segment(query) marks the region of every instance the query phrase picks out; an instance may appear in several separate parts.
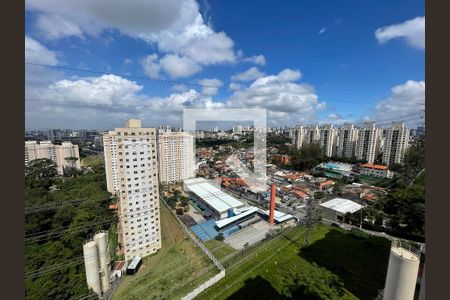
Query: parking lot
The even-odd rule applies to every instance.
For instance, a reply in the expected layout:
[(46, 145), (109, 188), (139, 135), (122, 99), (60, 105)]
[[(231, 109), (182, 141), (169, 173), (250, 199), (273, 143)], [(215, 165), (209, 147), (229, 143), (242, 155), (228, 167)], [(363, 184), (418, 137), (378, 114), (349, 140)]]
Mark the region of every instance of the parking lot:
[(256, 243), (265, 238), (266, 233), (268, 232), (271, 227), (269, 223), (263, 220), (258, 222), (245, 228), (230, 236), (225, 238), (224, 242), (232, 247), (236, 249), (242, 249), (247, 242), (249, 246)]

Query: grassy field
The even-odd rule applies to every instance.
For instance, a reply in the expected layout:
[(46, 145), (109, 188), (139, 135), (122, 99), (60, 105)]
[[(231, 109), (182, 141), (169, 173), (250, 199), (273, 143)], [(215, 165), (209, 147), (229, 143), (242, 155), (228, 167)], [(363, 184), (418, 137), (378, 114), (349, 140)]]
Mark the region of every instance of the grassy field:
[(136, 275), (132, 276), (126, 276), (120, 284), (114, 293), (112, 299), (179, 299), (210, 277), (218, 273), (218, 271), (206, 255), (189, 238), (184, 232), (175, 219), (163, 204), (161, 204), (161, 214), (162, 248), (159, 252), (144, 259), (142, 266)]
[(237, 250), (228, 245), (223, 242), (222, 242), (215, 240), (210, 240), (204, 243), (205, 245), (217, 259), (221, 262), (225, 259), (231, 254), (236, 252)]
[(103, 164), (103, 157), (101, 156), (90, 156), (88, 157), (82, 158), (80, 162), (80, 165), (85, 167), (90, 166), (101, 164)]
[[(385, 239), (376, 237), (359, 237), (336, 228), (320, 225), (315, 230), (312, 236), (312, 242), (310, 246), (301, 250), (304, 234), (304, 228), (300, 227), (292, 232), (275, 238), (252, 252), (228, 268), (226, 277), (202, 294), (196, 299), (312, 299), (313, 297), (305, 296), (309, 289), (326, 290), (323, 278), (329, 270), (338, 277), (338, 281), (343, 285), (339, 297), (334, 297), (324, 294), (314, 297), (316, 299), (373, 299), (377, 296), (378, 290), (383, 288), (388, 263), (390, 242)], [(293, 286), (299, 286), (301, 282), (309, 282), (309, 287), (293, 288)]]

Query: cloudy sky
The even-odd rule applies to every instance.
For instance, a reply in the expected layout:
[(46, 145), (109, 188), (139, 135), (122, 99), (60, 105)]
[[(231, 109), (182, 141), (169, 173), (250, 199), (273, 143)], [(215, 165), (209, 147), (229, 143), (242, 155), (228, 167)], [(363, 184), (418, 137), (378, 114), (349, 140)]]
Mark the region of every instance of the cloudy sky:
[(85, 0), (69, 1), (47, 0), (26, 0), (25, 59), (26, 63), (26, 128), (93, 128), (106, 129), (120, 126), (128, 117), (141, 118), (146, 126), (172, 125), (181, 126), (183, 108), (267, 108), (268, 124), (274, 126), (320, 123), (360, 122), (364, 120), (392, 120), (406, 117), (411, 127), (422, 121), (414, 119), (425, 106), (425, 83), (424, 79), (425, 35), (424, 1), (410, 0), (284, 1), (282, 5), (277, 1), (137, 0), (130, 1), (110, 0)]

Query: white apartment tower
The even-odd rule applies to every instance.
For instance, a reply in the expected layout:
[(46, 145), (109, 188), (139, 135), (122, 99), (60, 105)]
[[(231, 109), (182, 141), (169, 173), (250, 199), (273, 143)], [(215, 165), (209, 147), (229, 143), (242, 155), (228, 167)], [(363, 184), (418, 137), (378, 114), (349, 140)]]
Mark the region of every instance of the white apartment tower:
[(355, 155), (358, 160), (364, 160), (368, 163), (373, 164), (375, 160), (380, 143), (379, 129), (375, 127), (375, 123), (371, 122), (365, 122), (363, 128), (359, 129), (358, 135), (358, 139), (356, 144), (356, 148)]
[(123, 247), (126, 261), (136, 256), (144, 257), (156, 252), (161, 246), (160, 218), (157, 161), (156, 128), (141, 128), (141, 120), (129, 119), (123, 128), (118, 128), (103, 135), (106, 174), (108, 191), (116, 195), (118, 199), (119, 222), (118, 227), (119, 239)]
[(335, 153), (336, 144), (337, 136), (336, 128), (332, 125), (328, 124), (329, 125), (323, 125), (320, 129), (320, 146), (324, 148), (324, 154), (329, 157), (333, 156)]
[(353, 158), (355, 155), (355, 149), (358, 136), (358, 129), (352, 124), (345, 124), (338, 129), (337, 149), (337, 153), (336, 153), (338, 157), (349, 158)]
[(402, 163), (405, 152), (408, 146), (409, 140), (409, 136), (410, 130), (406, 127), (404, 123), (398, 122), (400, 123), (393, 123), (387, 130), (385, 137), (383, 149), (383, 156), (382, 160), (383, 164), (388, 166), (395, 163)]
[(309, 126), (305, 128), (305, 136), (304, 143), (306, 144), (319, 143), (320, 139), (320, 130), (318, 126), (316, 125), (314, 126)]
[(293, 134), (292, 137), (292, 144), (298, 149), (300, 149), (303, 145), (305, 142), (307, 133), (307, 129), (305, 127), (301, 126), (294, 128)]
[(41, 141), (39, 144), (35, 141), (25, 141), (25, 164), (27, 164), (31, 161), (37, 159), (41, 159), (45, 158), (50, 159), (55, 162), (57, 169), (59, 175), (64, 174), (66, 169), (70, 167), (79, 170), (81, 169), (78, 145), (75, 145), (70, 142), (64, 142), (60, 145), (55, 145), (48, 141)]
[(171, 133), (159, 133), (158, 138), (159, 172), (160, 183), (167, 183), (178, 182), (194, 177), (195, 164), (194, 141), (194, 136), (186, 132), (173, 132)]

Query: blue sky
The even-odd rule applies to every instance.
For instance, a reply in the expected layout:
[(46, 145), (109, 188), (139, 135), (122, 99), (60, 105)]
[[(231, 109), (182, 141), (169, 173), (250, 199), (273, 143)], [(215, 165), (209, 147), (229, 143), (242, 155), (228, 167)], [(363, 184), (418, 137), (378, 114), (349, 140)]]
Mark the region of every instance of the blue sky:
[[(108, 128), (121, 125), (127, 117), (141, 117), (145, 125), (154, 126), (161, 124), (181, 125), (181, 110), (186, 107), (259, 107), (268, 109), (269, 124), (278, 126), (330, 122), (339, 124), (352, 121), (393, 119), (416, 113), (425, 105), (424, 1), (328, 1), (324, 0), (306, 1), (264, 1), (205, 1), (183, 0), (155, 1), (137, 0), (124, 6), (122, 1), (86, 0), (59, 2), (55, 0), (29, 0), (26, 5), (25, 61), (48, 65), (97, 70), (117, 76), (26, 66), (26, 97), (41, 102), (26, 102), (26, 128)], [(132, 75), (207, 85), (203, 90), (200, 85), (191, 87), (126, 77)], [(254, 95), (261, 91), (268, 92), (269, 96)], [(419, 120), (413, 120), (410, 125), (414, 127)]]

